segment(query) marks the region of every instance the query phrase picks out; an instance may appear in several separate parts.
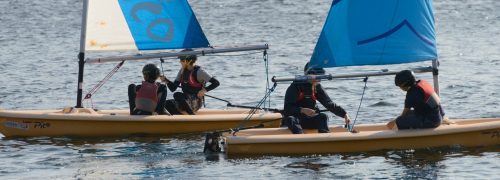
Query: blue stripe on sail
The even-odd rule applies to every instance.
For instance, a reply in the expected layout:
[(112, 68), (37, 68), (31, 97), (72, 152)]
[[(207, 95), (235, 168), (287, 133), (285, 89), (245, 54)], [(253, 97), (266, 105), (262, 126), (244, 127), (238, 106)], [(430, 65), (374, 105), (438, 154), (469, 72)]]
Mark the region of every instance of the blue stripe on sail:
[(364, 65), (372, 65), (393, 64), (432, 60), (437, 58), (434, 27), (434, 18), (432, 12), (432, 0), (379, 0), (375, 1), (357, 0), (340, 0), (333, 2), (325, 24), (321, 33), (310, 61), (311, 66), (318, 67), (330, 67)]
[(140, 1), (120, 0), (118, 1), (136, 45), (139, 50), (173, 49), (188, 48), (208, 47), (209, 43), (200, 26), (191, 8), (186, 0), (172, 0), (168, 1), (162, 0), (144, 0)]
[(428, 44), (432, 46), (433, 44), (433, 42), (425, 37), (415, 30), (415, 28), (406, 20), (404, 20), (404, 21), (392, 29), (391, 29), (387, 32), (380, 35), (366, 40), (358, 41), (358, 43), (356, 44), (360, 45), (372, 42), (372, 41), (376, 41), (378, 40), (386, 37), (389, 36), (400, 29), (406, 25), (413, 33), (423, 41)]

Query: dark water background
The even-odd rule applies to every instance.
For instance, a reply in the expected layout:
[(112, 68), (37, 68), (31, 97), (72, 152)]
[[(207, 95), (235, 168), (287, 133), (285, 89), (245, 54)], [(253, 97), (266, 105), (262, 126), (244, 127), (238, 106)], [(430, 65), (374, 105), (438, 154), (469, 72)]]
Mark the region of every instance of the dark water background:
[[(93, 139), (48, 138), (0, 139), (0, 179), (146, 179), (153, 178), (166, 179), (231, 179), (236, 178), (267, 179), (411, 179), (500, 179), (500, 149), (496, 147), (474, 148), (436, 148), (432, 149), (287, 157), (230, 158), (223, 155), (204, 155), (202, 151), (203, 135), (187, 135), (175, 137)], [(56, 109), (76, 104), (77, 54), (79, 49), (80, 23), (82, 2), (78, 0), (57, 1), (1, 0), (0, 5), (0, 109)], [(436, 0), (434, 4), (439, 57), (441, 62), (440, 73), (441, 98), (448, 116), (454, 118), (500, 117), (500, 90), (498, 86), (500, 75), (500, 0)], [(213, 46), (224, 46), (238, 44), (269, 44), (270, 76), (289, 76), (301, 73), (303, 65), (310, 57), (330, 6), (331, 0), (266, 0), (244, 1), (231, 0), (203, 1), (190, 1), (204, 31)], [(221, 86), (209, 94), (230, 100), (233, 104), (254, 105), (264, 96), (266, 75), (261, 53), (239, 56), (216, 56), (200, 57), (198, 62), (221, 81)], [(398, 115), (402, 109), (404, 94), (393, 85), (393, 77), (370, 77), (357, 123), (382, 123)], [(92, 102), (87, 101), (83, 105), (103, 109), (128, 108), (126, 89), (128, 84), (140, 82), (141, 76), (140, 70), (146, 62), (160, 63), (156, 61), (127, 62), (117, 74), (94, 95)], [(330, 96), (353, 116), (356, 112), (364, 85), (361, 79), (322, 81)], [(112, 69), (116, 63), (86, 65), (84, 90), (88, 91)], [(338, 68), (327, 69), (327, 73), (336, 74), (373, 71), (387, 68), (396, 70), (410, 67), (429, 66), (430, 62), (400, 65)], [(279, 84), (272, 96), (271, 107), (281, 108), (287, 84)], [(177, 60), (169, 60), (163, 66), (168, 77), (173, 79), (180, 65)], [(207, 98), (207, 106), (211, 108), (224, 108), (226, 103)], [(430, 74), (417, 74), (418, 78), (432, 80)], [(341, 118), (330, 118), (330, 124), (341, 124)]]

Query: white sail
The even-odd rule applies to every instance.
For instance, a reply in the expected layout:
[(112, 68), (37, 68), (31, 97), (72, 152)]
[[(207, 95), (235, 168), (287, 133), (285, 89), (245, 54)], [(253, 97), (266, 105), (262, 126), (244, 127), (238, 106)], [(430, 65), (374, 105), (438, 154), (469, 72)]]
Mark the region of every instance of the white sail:
[(90, 0), (88, 6), (88, 12), (85, 47), (86, 51), (113, 51), (117, 50), (128, 51), (136, 51), (137, 47), (123, 15), (117, 0)]

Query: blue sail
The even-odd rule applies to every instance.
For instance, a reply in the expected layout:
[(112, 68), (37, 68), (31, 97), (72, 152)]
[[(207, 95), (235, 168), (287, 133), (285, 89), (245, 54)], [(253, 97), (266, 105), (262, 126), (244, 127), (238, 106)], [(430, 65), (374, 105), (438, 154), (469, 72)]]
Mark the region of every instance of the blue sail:
[(366, 65), (377, 65), (407, 63), (420, 61), (433, 60), (437, 58), (433, 11), (432, 10), (432, 0), (334, 0), (322, 31), (310, 61), (311, 67), (332, 67)]
[(118, 2), (131, 35), (138, 50), (174, 49), (183, 48), (189, 48), (208, 47), (209, 45), (208, 41), (199, 24), (190, 6), (186, 0), (118, 0)]

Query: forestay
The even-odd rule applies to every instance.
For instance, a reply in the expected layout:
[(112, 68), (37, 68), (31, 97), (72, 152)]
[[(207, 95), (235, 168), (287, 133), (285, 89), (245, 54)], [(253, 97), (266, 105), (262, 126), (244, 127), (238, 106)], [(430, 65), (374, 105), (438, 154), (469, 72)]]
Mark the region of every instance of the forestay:
[(432, 9), (432, 0), (334, 0), (322, 31), (310, 61), (311, 67), (331, 67), (365, 65), (376, 65), (406, 63), (438, 59), (437, 57), (434, 23), (434, 19)]
[(136, 51), (166, 49), (195, 48), (208, 47), (209, 43), (198, 22), (187, 0), (143, 0), (139, 1), (127, 0), (88, 0), (88, 6), (85, 39), (85, 51)]

